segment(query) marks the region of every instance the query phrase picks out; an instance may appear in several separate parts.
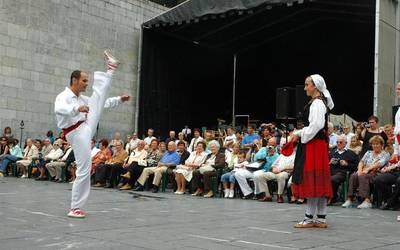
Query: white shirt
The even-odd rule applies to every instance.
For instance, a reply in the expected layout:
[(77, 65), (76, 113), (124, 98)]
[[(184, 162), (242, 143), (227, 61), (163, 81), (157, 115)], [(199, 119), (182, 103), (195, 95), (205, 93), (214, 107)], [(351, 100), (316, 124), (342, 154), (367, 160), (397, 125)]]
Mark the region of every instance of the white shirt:
[(325, 124), (325, 117), (326, 111), (327, 113), (326, 107), (322, 100), (318, 99), (315, 99), (312, 103), (310, 107), (309, 117), (308, 118), (309, 122), (309, 126), (303, 128), (303, 129), (293, 132), (301, 138), (301, 142), (304, 144), (308, 142), (313, 139), (320, 130), (324, 128)]
[(131, 151), (136, 149), (137, 146), (140, 141), (140, 139), (136, 138), (138, 139), (131, 139), (128, 145), (129, 145), (129, 148)]
[(62, 149), (58, 148), (59, 149), (52, 149), (48, 155), (45, 157), (49, 160), (56, 160), (60, 158), (63, 154), (63, 153)]
[(279, 156), (272, 165), (272, 167), (274, 167), (278, 169), (281, 173), (285, 168), (288, 169), (293, 169), (294, 165), (295, 157), (296, 153), (294, 152), (289, 156), (285, 156), (282, 154), (279, 155)]
[(61, 161), (65, 162), (72, 151), (72, 147), (69, 147), (66, 152), (61, 159)]
[(96, 147), (93, 147), (91, 151), (91, 158), (92, 158), (101, 150)]
[(347, 140), (346, 148), (349, 148), (351, 143), (351, 139), (354, 135), (355, 137), (355, 134), (351, 132), (350, 132), (346, 135), (347, 134), (342, 134), (346, 136)]
[(188, 151), (191, 152), (195, 151), (196, 146), (198, 142), (203, 141), (203, 139), (200, 135), (198, 138), (192, 138), (191, 142), (188, 148)]
[(225, 144), (229, 142), (233, 141), (233, 143), (236, 143), (236, 137), (233, 133), (233, 135), (227, 136), (226, 137), (224, 141), (224, 145)]
[(182, 132), (184, 135), (188, 135), (191, 134), (191, 129), (189, 128), (184, 128), (183, 130), (182, 128)]
[(400, 152), (400, 147), (396, 137), (399, 133), (400, 135), (400, 108), (399, 108), (396, 113), (395, 117), (395, 121), (394, 136), (395, 134), (394, 154), (397, 154), (397, 156)]
[(157, 138), (153, 136), (151, 137), (146, 137), (144, 140), (144, 141), (146, 145), (150, 145), (152, 140), (156, 139)]
[[(89, 101), (89, 97), (82, 95), (76, 96), (69, 87), (66, 87), (64, 91), (62, 92), (56, 97), (54, 110), (56, 114), (57, 124), (59, 128), (67, 128), (77, 123), (77, 122), (86, 120), (86, 114), (78, 111), (79, 107), (83, 105), (88, 105)], [(120, 97), (113, 97), (107, 99), (105, 103), (104, 108), (110, 108), (118, 106), (122, 102)]]

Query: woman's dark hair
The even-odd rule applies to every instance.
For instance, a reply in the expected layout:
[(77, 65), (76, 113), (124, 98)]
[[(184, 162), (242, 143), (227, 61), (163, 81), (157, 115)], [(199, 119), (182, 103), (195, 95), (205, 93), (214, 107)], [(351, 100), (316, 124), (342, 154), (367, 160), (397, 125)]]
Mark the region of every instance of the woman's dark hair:
[(379, 120), (377, 116), (372, 115), (372, 117), (371, 115), (368, 119), (368, 121), (373, 120), (377, 123), (379, 122)]
[(108, 140), (104, 138), (105, 139), (100, 140), (100, 144), (104, 147), (106, 148), (107, 146), (108, 148), (109, 142)]
[(196, 146), (200, 144), (202, 145), (204, 151), (205, 149), (206, 151), (206, 146), (205, 142), (201, 141), (199, 142), (198, 142)]
[(53, 137), (53, 131), (49, 130), (46, 135), (48, 137)]
[(198, 132), (201, 134), (200, 129), (198, 128), (194, 128), (193, 131), (193, 133), (197, 131)]
[(177, 146), (182, 145), (186, 146), (185, 142), (183, 141), (179, 141), (177, 144)]

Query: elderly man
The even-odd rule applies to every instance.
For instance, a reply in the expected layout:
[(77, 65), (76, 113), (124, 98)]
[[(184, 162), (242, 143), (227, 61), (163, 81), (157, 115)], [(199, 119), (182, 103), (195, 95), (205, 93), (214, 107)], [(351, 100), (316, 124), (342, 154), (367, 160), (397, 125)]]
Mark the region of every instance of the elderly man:
[[(124, 150), (122, 141), (116, 141), (114, 145), (116, 151), (115, 153), (110, 160), (106, 161), (104, 164), (100, 164), (97, 166), (95, 178), (96, 184), (93, 186), (98, 187), (100, 187), (113, 188), (116, 181), (116, 175), (114, 178), (110, 178), (110, 174), (112, 169), (114, 168), (118, 168), (122, 167), (123, 164), (128, 155), (126, 151)], [(107, 179), (109, 179), (109, 185), (105, 186), (106, 184)]]
[[(278, 185), (277, 196), (277, 203), (284, 203), (283, 196), (282, 196), (286, 182), (292, 172), (294, 165), (295, 154), (295, 150), (291, 150), (291, 152), (287, 152), (283, 150), (282, 154), (278, 156), (276, 160), (272, 164), (272, 168), (268, 171), (261, 170), (254, 173), (254, 177), (255, 191), (256, 194), (265, 193), (264, 197), (260, 198), (259, 201), (272, 201), (272, 197), (269, 191), (268, 185), (267, 181), (276, 180)], [(272, 149), (273, 149), (274, 142), (273, 139), (269, 139), (267, 146), (268, 155), (272, 160), (276, 154)]]
[(45, 166), (47, 169), (50, 175), (54, 181), (58, 182), (62, 182), (61, 176), (62, 174), (62, 167), (66, 167), (74, 161), (75, 161), (71, 145), (68, 142), (64, 147), (64, 153), (62, 157), (55, 161), (52, 161), (46, 164)]
[(137, 182), (138, 182), (138, 186), (133, 190), (136, 191), (143, 191), (144, 189), (144, 185), (149, 176), (149, 175), (154, 174), (153, 185), (153, 193), (157, 193), (159, 189), (159, 187), (161, 180), (162, 174), (166, 172), (168, 168), (173, 168), (177, 166), (175, 165), (178, 165), (180, 161), (180, 157), (178, 153), (176, 151), (176, 146), (175, 141), (170, 141), (167, 146), (167, 151), (166, 151), (156, 167), (153, 167), (145, 168), (142, 173)]
[[(240, 169), (235, 172), (235, 177), (244, 195), (244, 199), (252, 198), (253, 194), (253, 189), (248, 185), (247, 179), (254, 179), (254, 175), (258, 172), (259, 175), (262, 172), (267, 172), (271, 170), (272, 164), (279, 156), (276, 152), (276, 138), (271, 138), (268, 142), (267, 147), (262, 147), (262, 140), (255, 140), (255, 143), (258, 149), (254, 157), (255, 161), (262, 163), (261, 167), (260, 165), (261, 170), (250, 168), (249, 166), (244, 169)], [(255, 190), (256, 194), (259, 194), (259, 187), (255, 186)]]
[(345, 124), (343, 127), (343, 131), (347, 141), (346, 148), (350, 148), (351, 138), (356, 135), (355, 134), (351, 132), (351, 129), (349, 124)]
[(352, 151), (346, 148), (347, 139), (346, 135), (337, 136), (337, 147), (333, 149), (329, 152), (330, 164), (331, 179), (333, 191), (333, 197), (330, 202), (331, 204), (336, 202), (338, 197), (337, 192), (339, 187), (346, 179), (347, 170), (351, 173), (357, 169), (358, 163), (358, 156)]
[[(52, 150), (45, 156), (41, 160), (39, 164), (39, 167), (40, 175), (34, 180), (41, 181), (47, 180), (46, 173), (46, 164), (57, 160), (62, 157), (63, 153), (62, 146), (62, 142), (64, 142), (60, 139), (58, 139), (58, 140), (54, 142)], [(54, 175), (52, 179), (53, 181), (54, 179)]]
[(22, 160), (18, 160), (16, 163), (17, 166), (19, 170), (22, 174), (21, 178), (27, 178), (28, 176), (27, 172), (27, 168), (31, 163), (33, 158), (37, 158), (39, 157), (39, 153), (37, 148), (33, 143), (32, 139), (31, 138), (27, 138), (29, 139), (26, 139), (26, 144), (27, 144), (24, 150), (24, 154)]

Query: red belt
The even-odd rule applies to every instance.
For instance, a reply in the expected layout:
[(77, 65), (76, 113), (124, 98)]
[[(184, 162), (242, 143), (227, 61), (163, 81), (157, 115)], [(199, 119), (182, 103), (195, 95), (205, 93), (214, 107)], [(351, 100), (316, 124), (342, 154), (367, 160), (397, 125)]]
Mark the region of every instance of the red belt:
[(77, 123), (67, 128), (64, 128), (62, 129), (63, 133), (65, 139), (66, 137), (66, 135), (72, 131), (80, 126), (84, 121), (78, 121)]

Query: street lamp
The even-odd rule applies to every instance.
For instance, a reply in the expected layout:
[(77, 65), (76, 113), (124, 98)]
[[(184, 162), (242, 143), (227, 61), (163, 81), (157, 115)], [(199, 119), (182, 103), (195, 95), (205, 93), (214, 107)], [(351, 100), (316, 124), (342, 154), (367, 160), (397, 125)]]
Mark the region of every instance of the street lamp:
[(21, 131), (20, 136), (20, 140), (19, 144), (21, 145), (19, 145), (21, 149), (21, 146), (22, 140), (24, 125), (24, 121), (22, 120), (21, 119), (20, 126)]

